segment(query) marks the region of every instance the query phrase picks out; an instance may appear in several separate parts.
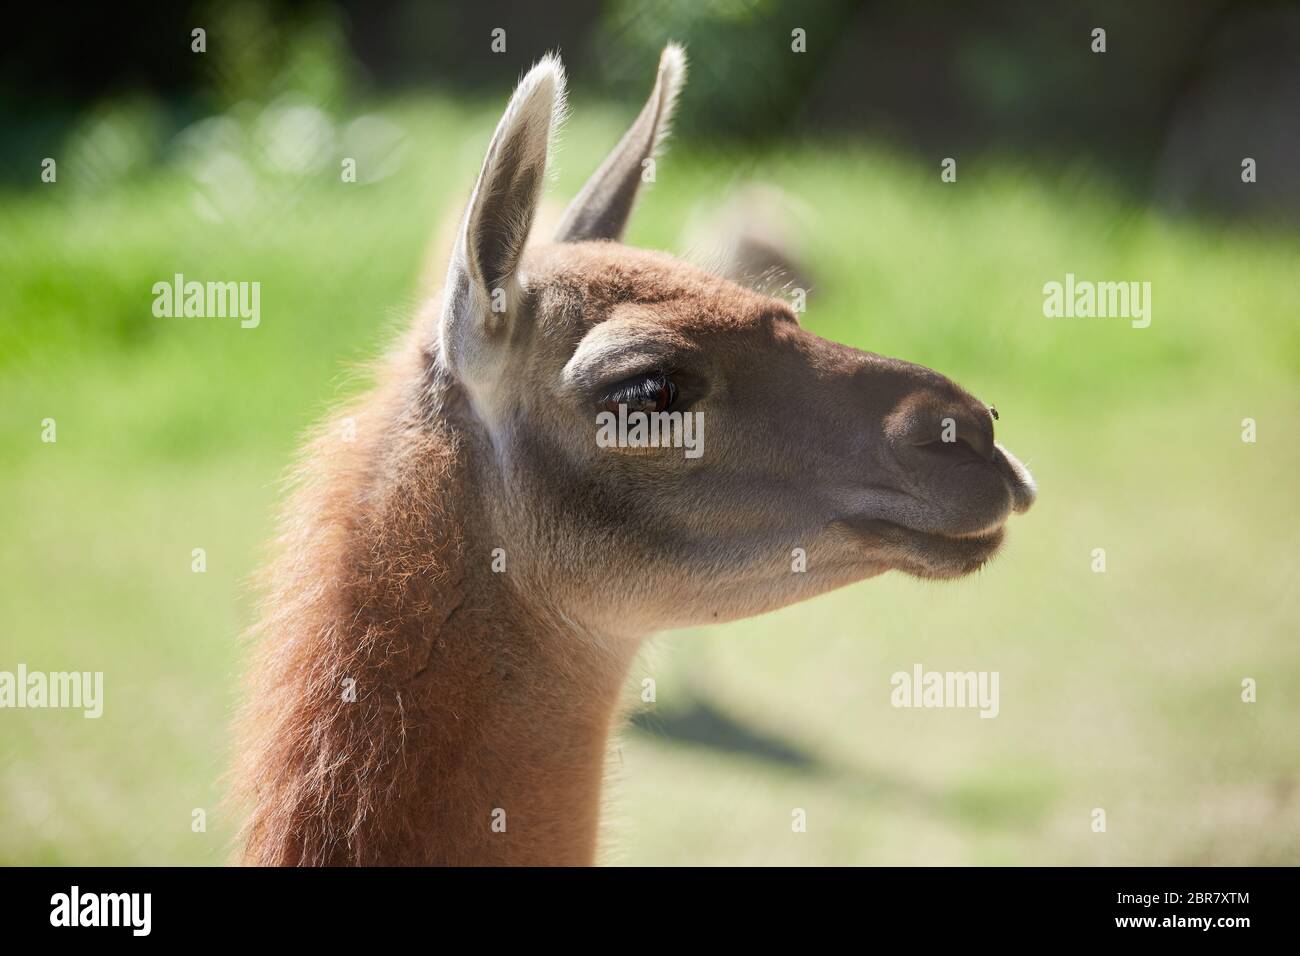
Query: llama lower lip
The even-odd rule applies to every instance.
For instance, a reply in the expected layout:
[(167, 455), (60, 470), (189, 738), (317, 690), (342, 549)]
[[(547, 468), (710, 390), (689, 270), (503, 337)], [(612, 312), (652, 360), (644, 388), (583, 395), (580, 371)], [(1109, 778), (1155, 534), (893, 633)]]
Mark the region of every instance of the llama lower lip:
[(1000, 523), (989, 530), (966, 533), (950, 533), (920, 529), (884, 519), (870, 518), (854, 522), (854, 527), (861, 531), (887, 538), (907, 537), (908, 538), (960, 544), (976, 545), (987, 544), (1001, 539), (1005, 530), (1005, 523)]
[(855, 529), (880, 543), (891, 546), (895, 553), (891, 555), (900, 570), (922, 577), (959, 577), (977, 570), (997, 552), (1005, 536), (1005, 525), (1000, 525), (991, 531), (974, 534), (951, 535), (935, 532), (919, 530), (881, 519), (868, 519), (854, 523)]

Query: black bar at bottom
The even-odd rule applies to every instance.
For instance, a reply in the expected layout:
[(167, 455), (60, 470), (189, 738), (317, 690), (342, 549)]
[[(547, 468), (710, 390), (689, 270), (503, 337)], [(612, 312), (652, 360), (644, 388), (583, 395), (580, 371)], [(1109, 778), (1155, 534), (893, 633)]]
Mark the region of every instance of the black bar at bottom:
[(733, 938), (780, 929), (821, 935), (832, 928), (868, 941), (881, 932), (920, 932), (927, 943), (942, 939), (1025, 940), (1109, 937), (1184, 941), (1194, 937), (1230, 944), (1252, 934), (1285, 932), (1290, 921), (1284, 912), (1295, 890), (1295, 870), (1286, 868), (976, 869), (709, 869), (479, 870), (393, 869), (304, 871), (239, 869), (0, 868), (0, 921), (6, 941), (76, 935), (83, 944), (101, 939), (263, 943), (278, 940), (336, 945), (351, 938), (369, 947), (416, 932), (486, 932), (493, 941), (510, 931), (569, 937), (600, 925), (603, 934), (622, 925), (635, 936), (697, 925)]

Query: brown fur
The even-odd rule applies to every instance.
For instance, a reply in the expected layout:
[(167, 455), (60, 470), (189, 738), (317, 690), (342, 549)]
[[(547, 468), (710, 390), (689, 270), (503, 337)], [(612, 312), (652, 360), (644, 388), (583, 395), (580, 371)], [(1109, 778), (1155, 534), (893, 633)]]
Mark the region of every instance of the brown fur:
[[(457, 427), (442, 407), (455, 401), (455, 387), (442, 380), (422, 395), (427, 360), (413, 335), (392, 362), (381, 386), (364, 404), (339, 416), (312, 442), (284, 522), (258, 637), (242, 725), (238, 796), (252, 809), (243, 835), (248, 863), (275, 865), (592, 862), (602, 752), (625, 662), (617, 651), (590, 644), (575, 654), (573, 633), (555, 640), (556, 625), (530, 612), (509, 588), (509, 576), (470, 572), (466, 554), (488, 552), (476, 541), (477, 511), (466, 494)], [(340, 441), (342, 418), (356, 418), (356, 442)], [(506, 810), (506, 832), (492, 832), (492, 812)], [(356, 680), (356, 703), (343, 700), (346, 678)], [(545, 723), (552, 733), (540, 740), (536, 729)]]

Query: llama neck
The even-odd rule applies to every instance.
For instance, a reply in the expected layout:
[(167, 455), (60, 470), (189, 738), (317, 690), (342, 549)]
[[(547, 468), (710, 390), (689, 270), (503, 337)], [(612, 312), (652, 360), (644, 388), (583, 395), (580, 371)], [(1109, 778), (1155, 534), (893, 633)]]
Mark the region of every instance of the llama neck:
[(259, 627), (260, 643), (244, 720), (245, 754), (239, 781), (254, 810), (244, 833), (248, 861), (266, 864), (588, 864), (594, 860), (604, 756), (619, 691), (634, 649), (626, 641), (604, 641), (535, 606), (508, 575), (492, 571), (492, 547), (467, 483), (463, 449), (453, 436), (416, 419), (400, 389), (376, 397), (356, 421), (357, 445), (341, 451), (323, 435), (314, 449), (311, 474), (289, 509), (282, 554), (272, 569), (276, 584)]
[(426, 715), (428, 766), (419, 776), (430, 782), (428, 809), (421, 809), (419, 819), (429, 821), (426, 844), (437, 862), (586, 865), (594, 862), (605, 752), (619, 692), (629, 662), (626, 645), (606, 643), (546, 619), (522, 607), (500, 579), (470, 575), (464, 601), (452, 615), (444, 637), (435, 640), (420, 680)]

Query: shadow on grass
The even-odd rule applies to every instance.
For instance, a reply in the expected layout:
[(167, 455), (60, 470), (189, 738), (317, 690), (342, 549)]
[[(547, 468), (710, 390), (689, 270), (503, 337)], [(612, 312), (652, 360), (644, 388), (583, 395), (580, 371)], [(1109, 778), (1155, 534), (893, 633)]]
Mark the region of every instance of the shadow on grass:
[(631, 724), (634, 728), (653, 737), (704, 747), (808, 772), (824, 772), (827, 768), (809, 751), (765, 732), (742, 724), (707, 701), (694, 699), (683, 709), (668, 711), (641, 711), (632, 716)]
[(880, 771), (872, 772), (832, 765), (804, 746), (762, 729), (742, 723), (710, 702), (697, 696), (682, 707), (666, 710), (636, 712), (629, 721), (634, 730), (663, 743), (697, 747), (817, 778), (859, 800), (885, 804), (900, 804), (976, 828), (1030, 828), (1045, 817), (1055, 800), (1055, 787), (1044, 769), (1026, 772), (1025, 768), (991, 767), (965, 776), (946, 788), (929, 788)]

